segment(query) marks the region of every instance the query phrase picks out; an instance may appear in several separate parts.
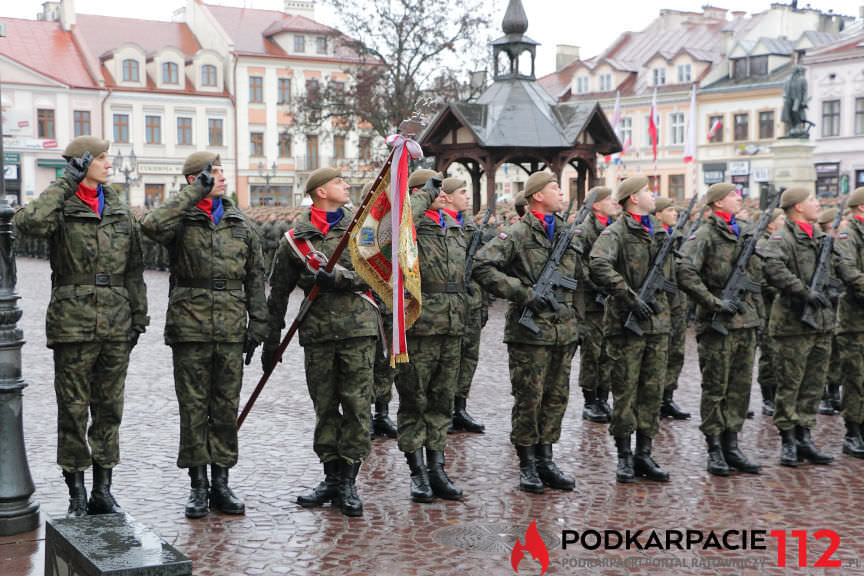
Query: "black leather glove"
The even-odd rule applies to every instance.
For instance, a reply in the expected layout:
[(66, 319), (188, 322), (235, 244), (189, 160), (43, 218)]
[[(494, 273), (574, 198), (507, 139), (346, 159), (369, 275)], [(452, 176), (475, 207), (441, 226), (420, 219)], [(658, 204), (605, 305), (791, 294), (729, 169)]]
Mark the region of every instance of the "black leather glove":
[(437, 197), (439, 195), (442, 183), (442, 179), (435, 177), (430, 177), (427, 181), (423, 189), (431, 193), (433, 202)]
[(535, 314), (539, 314), (547, 310), (549, 307), (548, 303), (544, 297), (533, 294), (531, 298), (525, 305)]
[(315, 275), (315, 283), (323, 290), (333, 290), (337, 288), (337, 271), (333, 270), (328, 273), (323, 267), (318, 269)]
[(279, 347), (273, 347), (265, 344), (262, 349), (261, 358), (262, 368), (265, 373), (271, 373), (275, 367), (274, 357)]
[(196, 179), (207, 192), (209, 194), (215, 182), (215, 178), (211, 175), (212, 163), (208, 163), (204, 170), (200, 173)]
[(730, 299), (718, 299), (719, 311), (732, 315), (736, 314), (740, 311), (740, 307), (737, 303)]
[(129, 350), (130, 354), (133, 349), (134, 349), (138, 342), (141, 332), (133, 328), (130, 331), (128, 343), (129, 345)]
[(64, 175), (70, 180), (77, 184), (83, 181), (94, 158), (92, 154), (87, 150), (81, 157), (74, 157), (69, 159), (64, 170)]
[(631, 308), (631, 312), (640, 320), (647, 320), (654, 314), (654, 310), (651, 305), (646, 302), (637, 296)]
[(254, 354), (255, 349), (262, 343), (253, 335), (247, 333), (245, 338), (243, 351), (245, 355), (245, 365), (250, 365)]
[(821, 292), (816, 290), (809, 290), (807, 297), (807, 303), (815, 307), (823, 307), (827, 308), (831, 306), (831, 303), (827, 296)]

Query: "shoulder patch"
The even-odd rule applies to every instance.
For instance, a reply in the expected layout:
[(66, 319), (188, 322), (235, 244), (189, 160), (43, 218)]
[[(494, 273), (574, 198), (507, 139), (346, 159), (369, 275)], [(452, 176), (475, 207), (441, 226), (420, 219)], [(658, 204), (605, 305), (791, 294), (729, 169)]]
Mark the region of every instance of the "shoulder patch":
[(608, 229), (604, 229), (600, 234), (601, 235), (608, 235), (612, 233), (608, 230)]
[(574, 230), (574, 234), (577, 235), (581, 234), (583, 229), (577, 228)]
[(696, 238), (696, 236), (697, 235), (694, 234), (690, 235), (687, 239), (687, 240), (691, 240)]
[(503, 240), (508, 238), (508, 234), (504, 233), (506, 232), (501, 232), (496, 236), (499, 238)]
[(773, 240), (782, 240), (783, 238), (781, 234), (774, 234), (776, 235), (772, 235), (771, 238)]
[(847, 239), (848, 237), (848, 233), (844, 233), (838, 233), (837, 238), (840, 239)]

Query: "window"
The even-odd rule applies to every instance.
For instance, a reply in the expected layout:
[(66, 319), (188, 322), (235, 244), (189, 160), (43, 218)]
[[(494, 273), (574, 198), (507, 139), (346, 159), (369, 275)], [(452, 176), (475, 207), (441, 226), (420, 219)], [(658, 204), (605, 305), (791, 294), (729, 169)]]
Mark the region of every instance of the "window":
[(162, 64), (162, 80), (163, 84), (178, 84), (178, 64), (171, 62), (166, 62)]
[(250, 156), (263, 156), (263, 132), (250, 132)]
[(855, 134), (858, 135), (864, 134), (864, 98), (855, 98)]
[(129, 143), (129, 114), (113, 114), (113, 137), (114, 142), (123, 143)]
[(743, 78), (748, 76), (748, 72), (747, 59), (745, 58), (733, 59), (733, 78)]
[(371, 138), (367, 137), (360, 137), (358, 143), (358, 155), (360, 159), (367, 160), (371, 159)]
[(37, 112), (38, 138), (49, 139), (55, 139), (55, 115), (54, 110), (46, 109), (38, 109)]
[[(645, 145), (648, 146), (652, 146), (650, 131), (649, 129), (650, 125), (650, 116), (646, 115), (644, 118), (644, 123)], [(660, 146), (660, 141), (662, 141), (661, 135), (662, 133), (662, 121), (660, 121), (657, 127), (657, 136), (658, 140), (657, 145)], [(658, 116), (658, 120), (663, 116)]]
[(278, 83), (278, 104), (282, 105), (286, 105), (291, 103), (291, 78), (279, 78)]
[(653, 80), (654, 86), (658, 86), (665, 85), (666, 81), (666, 72), (665, 68), (653, 68)]
[(74, 111), (73, 115), (74, 127), (74, 137), (77, 137), (87, 135), (91, 135), (91, 116), (89, 111)]
[(204, 65), (201, 69), (201, 82), (202, 86), (213, 87), (217, 86), (217, 70), (215, 66), (211, 65)]
[(684, 113), (672, 113), (670, 116), (670, 129), (671, 143), (674, 145), (683, 145), (684, 143), (685, 126)]
[(308, 98), (313, 98), (320, 97), (320, 85), (317, 79), (312, 78), (306, 80), (306, 90)]
[(192, 118), (186, 117), (177, 117), (177, 145), (192, 145)]
[(327, 55), (327, 37), (316, 37), (316, 54)]
[(145, 206), (150, 207), (157, 207), (164, 201), (164, 184), (145, 183)]
[(691, 80), (691, 63), (685, 64), (679, 64), (677, 67), (677, 71), (678, 83), (689, 83)]
[(122, 80), (128, 82), (139, 82), (139, 64), (137, 60), (131, 59), (125, 59), (122, 63)]
[(223, 120), (211, 118), (212, 119), (208, 119), (208, 138), (210, 146), (223, 146)]
[(762, 56), (756, 56), (751, 58), (750, 63), (750, 76), (763, 76), (768, 74), (768, 58), (767, 54)]
[(287, 133), (283, 132), (279, 134), (279, 157), (288, 157), (292, 156), (292, 142), (291, 135)]
[(829, 137), (838, 136), (840, 131), (840, 100), (823, 101), (822, 110), (822, 137)]
[(747, 140), (749, 137), (749, 114), (734, 114), (734, 141), (740, 141)]
[(724, 138), (723, 115), (715, 115), (713, 116), (709, 116), (708, 120), (709, 140), (710, 143), (722, 143)]
[(307, 168), (310, 170), (314, 170), (319, 167), (318, 144), (318, 135), (306, 135), (307, 147)]
[(336, 158), (341, 159), (345, 158), (345, 137), (341, 135), (333, 135), (333, 157)]
[(577, 79), (576, 93), (587, 93), (589, 90), (589, 76), (579, 76)]
[(629, 139), (632, 144), (632, 117), (626, 116), (621, 118), (621, 144), (624, 145)]
[(774, 111), (761, 111), (759, 114), (759, 139), (774, 139)]
[(249, 76), (249, 101), (252, 103), (263, 103), (263, 78), (260, 76)]
[(611, 84), (612, 86), (612, 75), (608, 73), (606, 74), (601, 74), (599, 77), (599, 91), (603, 92), (612, 90)]
[(670, 175), (668, 180), (669, 188), (669, 197), (678, 200), (683, 200), (685, 193), (685, 175)]
[(301, 35), (294, 35), (294, 51), (300, 53), (305, 52), (305, 36)]
[(344, 102), (345, 91), (345, 87), (344, 82), (331, 81), (329, 85), (331, 99), (335, 102), (340, 104)]
[(161, 117), (149, 115), (145, 117), (145, 143), (150, 144), (162, 144), (161, 125)]

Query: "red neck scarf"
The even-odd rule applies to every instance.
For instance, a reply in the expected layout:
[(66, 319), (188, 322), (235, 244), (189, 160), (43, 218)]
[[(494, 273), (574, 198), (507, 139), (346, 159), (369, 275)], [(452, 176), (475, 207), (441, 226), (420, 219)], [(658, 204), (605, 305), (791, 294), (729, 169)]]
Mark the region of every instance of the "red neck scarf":
[(813, 224), (801, 221), (795, 221), (795, 222), (801, 230), (807, 234), (809, 238), (813, 239), (813, 230), (814, 232)]
[(436, 224), (440, 226), (442, 219), (442, 213), (436, 210), (427, 209), (425, 212), (425, 216), (426, 216), (433, 220)]
[(653, 227), (651, 224), (650, 215), (642, 215), (638, 214), (628, 211), (627, 213), (639, 223), (648, 232), (653, 235)]
[(543, 224), (544, 230), (546, 229), (546, 225), (545, 216), (547, 216), (544, 212), (532, 209), (531, 212), (535, 217), (538, 220)]
[(100, 214), (99, 205), (99, 189), (87, 187), (83, 183), (79, 183), (78, 189), (75, 194), (89, 207), (97, 214)]
[(460, 223), (460, 226), (462, 223), (462, 217), (460, 213), (451, 209), (443, 208), (442, 207), (442, 211), (447, 214), (451, 217), (456, 221)]
[(862, 222), (864, 222), (864, 216), (860, 216), (856, 215), (855, 218), (856, 219)]
[(337, 209), (336, 211), (326, 211), (314, 206), (310, 206), (310, 221), (320, 232), (326, 236), (331, 226), (337, 223), (341, 220), (343, 213), (341, 209)]
[(599, 214), (595, 214), (595, 216), (599, 223), (604, 227), (608, 226), (609, 219), (608, 216), (604, 216)]

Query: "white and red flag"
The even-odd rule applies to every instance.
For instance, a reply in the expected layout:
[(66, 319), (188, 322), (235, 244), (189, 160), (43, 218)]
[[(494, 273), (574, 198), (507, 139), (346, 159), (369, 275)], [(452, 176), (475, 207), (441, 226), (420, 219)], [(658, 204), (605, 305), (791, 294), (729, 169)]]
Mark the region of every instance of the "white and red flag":
[(694, 84), (692, 90), (690, 108), (688, 115), (688, 123), (684, 151), (684, 162), (688, 163), (694, 160), (696, 152), (696, 88)]

